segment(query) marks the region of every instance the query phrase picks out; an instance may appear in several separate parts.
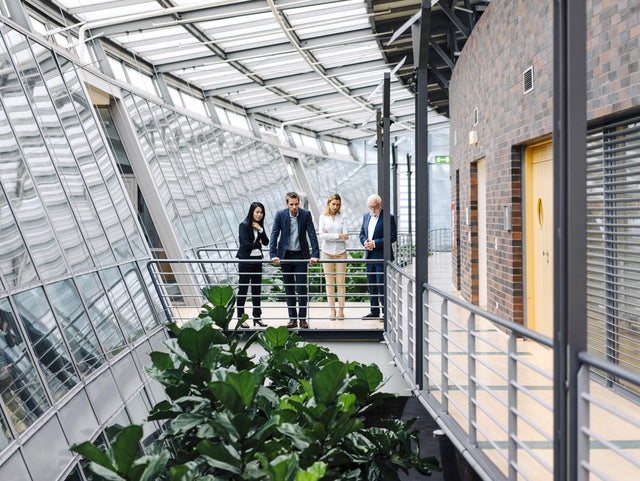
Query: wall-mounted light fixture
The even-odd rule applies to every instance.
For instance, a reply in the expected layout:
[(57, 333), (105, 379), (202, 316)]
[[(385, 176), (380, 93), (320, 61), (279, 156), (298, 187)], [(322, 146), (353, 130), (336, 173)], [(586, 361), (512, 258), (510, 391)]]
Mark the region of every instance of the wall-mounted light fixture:
[(476, 130), (472, 130), (470, 131), (469, 132), (469, 144), (473, 145), (478, 143), (478, 133)]

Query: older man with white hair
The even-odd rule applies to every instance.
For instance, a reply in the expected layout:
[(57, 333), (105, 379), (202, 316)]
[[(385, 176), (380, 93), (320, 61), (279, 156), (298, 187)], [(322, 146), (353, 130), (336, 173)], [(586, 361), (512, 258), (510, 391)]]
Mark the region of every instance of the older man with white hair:
[[(382, 199), (377, 193), (369, 196), (367, 200), (369, 211), (364, 215), (360, 235), (360, 239), (361, 243), (365, 249), (365, 259), (374, 260), (380, 260), (380, 262), (372, 262), (366, 264), (368, 283), (368, 287), (370, 295), (370, 312), (361, 319), (381, 319), (381, 312), (384, 308), (384, 226), (383, 218), (384, 214), (382, 207)], [(391, 232), (389, 237), (392, 244), (396, 242), (397, 238), (397, 230), (394, 216), (390, 215)]]

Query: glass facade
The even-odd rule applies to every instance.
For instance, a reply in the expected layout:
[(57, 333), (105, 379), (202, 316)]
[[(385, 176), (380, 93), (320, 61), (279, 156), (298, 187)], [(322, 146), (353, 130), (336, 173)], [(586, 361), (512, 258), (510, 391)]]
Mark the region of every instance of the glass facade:
[[(141, 378), (135, 395), (124, 395), (113, 389), (108, 403), (95, 398), (96, 386), (126, 377), (115, 367), (137, 355), (134, 350), (147, 343), (149, 352), (153, 336), (163, 336), (160, 305), (144, 266), (150, 255), (104, 135), (75, 65), (51, 50), (15, 30), (2, 25), (0, 33), (0, 61), (3, 70), (0, 85), (0, 479), (56, 479), (74, 460), (66, 448), (70, 443), (93, 437), (107, 420), (128, 406), (136, 406), (134, 418), (140, 420), (140, 405), (152, 405)], [(33, 460), (42, 453), (41, 446), (53, 446), (47, 463)], [(105, 419), (96, 420), (92, 410), (105, 412)], [(72, 409), (74, 417), (63, 414)]]

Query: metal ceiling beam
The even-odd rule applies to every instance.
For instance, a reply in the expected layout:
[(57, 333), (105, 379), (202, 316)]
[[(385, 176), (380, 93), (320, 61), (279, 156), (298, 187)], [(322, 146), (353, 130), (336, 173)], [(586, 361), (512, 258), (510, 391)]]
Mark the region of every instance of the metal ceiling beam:
[(440, 4), (440, 7), (445, 14), (457, 29), (459, 31), (463, 34), (465, 38), (469, 38), (468, 37), (470, 33), (470, 28), (463, 23), (461, 19), (457, 16), (455, 12), (446, 5), (445, 6), (444, 2)]
[(445, 63), (452, 71), (454, 67), (454, 62), (440, 46), (440, 45), (432, 40), (430, 42), (431, 49), (432, 48)]

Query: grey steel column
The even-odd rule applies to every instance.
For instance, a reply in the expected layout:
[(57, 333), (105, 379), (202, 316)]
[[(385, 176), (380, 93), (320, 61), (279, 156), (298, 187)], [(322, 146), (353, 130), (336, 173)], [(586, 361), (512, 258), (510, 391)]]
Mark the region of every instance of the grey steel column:
[(586, 9), (584, 0), (559, 0), (554, 2), (554, 104), (553, 127), (554, 195), (554, 481), (578, 481), (580, 470), (578, 463), (578, 427), (577, 412), (579, 396), (577, 388), (579, 362), (578, 354), (586, 349)]
[[(390, 113), (390, 73), (386, 71), (384, 75), (383, 92), (383, 107), (382, 130), (382, 179), (377, 180), (382, 188), (380, 194), (383, 199), (383, 208), (385, 212), (383, 217), (384, 259), (384, 292), (386, 298), (387, 288), (387, 281), (386, 277), (387, 269), (387, 263), (391, 261), (392, 257), (392, 249), (390, 233), (391, 231), (391, 217), (392, 211), (391, 206), (392, 202), (390, 184), (390, 150), (391, 146), (390, 135), (390, 128), (391, 124)], [(386, 323), (388, 308), (388, 303), (384, 302), (384, 318)]]
[(407, 164), (407, 196), (408, 200), (407, 211), (407, 220), (409, 240), (413, 241), (413, 228), (412, 205), (412, 186), (413, 178), (412, 180), (411, 159), (411, 155), (407, 153), (406, 158)]
[(382, 196), (383, 188), (383, 183), (385, 175), (384, 176), (383, 159), (384, 154), (383, 151), (383, 135), (382, 128), (383, 130), (382, 119), (382, 113), (379, 108), (376, 111), (376, 131), (377, 175), (377, 180), (378, 194)]
[(429, 224), (428, 128), (428, 64), (430, 21), (431, 6), (429, 1), (422, 0), (422, 12), (420, 21), (412, 26), (414, 60), (417, 89), (415, 100), (415, 230), (415, 245), (416, 249), (415, 268), (415, 326), (416, 364), (415, 369), (417, 386), (422, 389), (425, 362), (423, 358), (424, 315), (423, 310), (423, 285), (428, 282)]
[(399, 224), (399, 220), (398, 181), (398, 160), (397, 158), (398, 148), (395, 141), (391, 144), (391, 165), (392, 195), (392, 203), (389, 203), (389, 208), (393, 207), (392, 212), (396, 219), (396, 223)]

